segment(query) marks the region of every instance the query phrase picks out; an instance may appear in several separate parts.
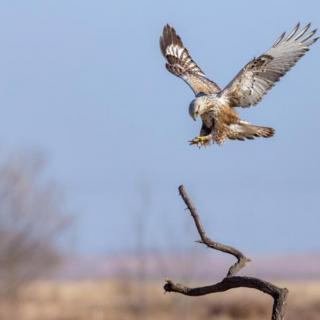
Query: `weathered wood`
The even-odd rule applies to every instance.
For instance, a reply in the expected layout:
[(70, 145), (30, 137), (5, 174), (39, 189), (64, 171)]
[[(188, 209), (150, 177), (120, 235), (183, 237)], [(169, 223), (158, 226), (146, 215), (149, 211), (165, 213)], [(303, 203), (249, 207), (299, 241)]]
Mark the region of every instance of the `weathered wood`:
[(192, 288), (167, 280), (164, 286), (164, 290), (167, 292), (174, 292), (190, 296), (197, 296), (206, 295), (212, 293), (223, 292), (232, 289), (242, 287), (255, 289), (263, 292), (271, 296), (274, 300), (272, 315), (272, 320), (283, 320), (285, 315), (285, 310), (288, 292), (287, 288), (280, 288), (269, 282), (254, 277), (238, 276), (234, 275), (251, 260), (248, 258), (238, 250), (234, 248), (212, 240), (207, 236), (196, 208), (193, 204), (183, 185), (179, 186), (179, 193), (191, 214), (198, 232), (201, 238), (200, 242), (213, 249), (221, 251), (232, 255), (236, 257), (237, 262), (230, 267), (226, 277), (222, 281), (212, 285)]

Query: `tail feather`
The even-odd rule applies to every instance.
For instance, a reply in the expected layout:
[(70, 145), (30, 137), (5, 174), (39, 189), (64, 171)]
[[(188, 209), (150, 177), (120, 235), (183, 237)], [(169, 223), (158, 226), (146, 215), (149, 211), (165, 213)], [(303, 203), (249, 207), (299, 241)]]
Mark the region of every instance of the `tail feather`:
[(240, 121), (239, 123), (235, 124), (231, 124), (229, 125), (228, 138), (233, 140), (237, 140), (254, 139), (258, 137), (262, 137), (267, 138), (272, 137), (276, 131), (272, 128), (253, 125), (249, 123), (244, 121)]

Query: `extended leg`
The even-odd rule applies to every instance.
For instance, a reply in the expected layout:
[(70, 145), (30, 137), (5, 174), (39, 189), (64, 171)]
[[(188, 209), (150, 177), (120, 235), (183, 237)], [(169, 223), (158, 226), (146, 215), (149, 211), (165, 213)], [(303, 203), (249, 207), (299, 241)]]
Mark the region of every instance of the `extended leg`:
[(198, 136), (193, 139), (190, 141), (189, 142), (190, 145), (197, 145), (198, 147), (205, 146), (209, 146), (212, 141), (212, 135), (210, 134), (203, 136)]

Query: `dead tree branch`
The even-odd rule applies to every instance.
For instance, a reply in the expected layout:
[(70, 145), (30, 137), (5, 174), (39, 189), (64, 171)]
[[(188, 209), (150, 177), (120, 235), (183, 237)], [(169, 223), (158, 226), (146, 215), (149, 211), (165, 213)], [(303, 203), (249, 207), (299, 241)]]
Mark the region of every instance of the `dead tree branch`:
[(167, 292), (174, 292), (190, 296), (199, 296), (212, 293), (223, 292), (231, 289), (243, 287), (255, 289), (270, 295), (274, 300), (272, 315), (272, 320), (284, 320), (285, 309), (288, 292), (287, 288), (280, 288), (266, 281), (257, 278), (241, 276), (234, 276), (250, 259), (245, 256), (238, 250), (232, 247), (211, 240), (207, 235), (201, 223), (199, 215), (196, 208), (193, 204), (183, 185), (179, 186), (179, 192), (188, 209), (190, 212), (201, 239), (200, 243), (202, 243), (211, 248), (217, 250), (233, 255), (237, 258), (237, 262), (231, 266), (226, 277), (220, 282), (209, 286), (190, 288), (180, 284), (174, 284), (171, 280), (167, 280), (164, 289)]
[(199, 215), (196, 208), (193, 204), (185, 189), (182, 184), (179, 188), (179, 193), (186, 205), (190, 212), (195, 224), (201, 239), (201, 241), (197, 241), (206, 245), (206, 246), (216, 250), (230, 254), (237, 258), (237, 262), (229, 268), (227, 275), (229, 277), (234, 275), (241, 269), (245, 266), (247, 262), (252, 261), (246, 257), (238, 250), (234, 248), (212, 240), (207, 236), (205, 231), (201, 223)]

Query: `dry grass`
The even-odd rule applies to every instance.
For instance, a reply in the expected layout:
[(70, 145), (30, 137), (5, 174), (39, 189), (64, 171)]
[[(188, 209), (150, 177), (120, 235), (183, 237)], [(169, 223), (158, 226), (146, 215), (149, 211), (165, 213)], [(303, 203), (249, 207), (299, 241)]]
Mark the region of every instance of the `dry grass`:
[[(272, 301), (270, 297), (250, 289), (239, 289), (224, 293), (202, 297), (194, 298), (186, 297), (175, 294), (164, 294), (162, 287), (163, 283), (155, 281), (145, 281), (142, 285), (132, 280), (105, 280), (107, 281), (49, 282), (41, 282), (35, 283), (21, 291), (20, 302), (1, 302), (0, 307), (0, 319), (21, 320), (120, 320), (149, 319), (154, 320), (165, 319), (169, 320), (178, 319), (190, 319), (194, 320), (201, 319), (231, 320), (236, 319), (262, 320), (271, 318)], [(292, 320), (313, 320), (320, 319), (320, 281), (318, 282), (300, 282), (278, 283), (279, 285), (288, 287), (290, 291), (287, 319)]]

